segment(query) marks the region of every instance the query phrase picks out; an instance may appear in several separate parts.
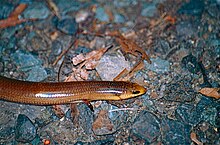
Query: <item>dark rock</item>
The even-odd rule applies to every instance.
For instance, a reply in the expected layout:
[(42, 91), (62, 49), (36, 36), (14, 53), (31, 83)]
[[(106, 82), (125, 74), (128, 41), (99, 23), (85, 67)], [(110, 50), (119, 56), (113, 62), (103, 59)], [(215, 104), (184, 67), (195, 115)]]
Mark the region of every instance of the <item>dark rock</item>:
[(46, 3), (34, 2), (32, 3), (30, 3), (23, 13), (24, 17), (28, 19), (30, 18), (45, 19), (49, 16), (50, 12), (46, 5), (44, 4)]
[(220, 109), (220, 104), (214, 103), (212, 103), (212, 104), (208, 106), (205, 108), (204, 107), (204, 111), (203, 111), (201, 116), (203, 120), (207, 122), (213, 126), (217, 128), (220, 128), (220, 121), (219, 123), (220, 119), (219, 120), (220, 116), (220, 111), (219, 107)]
[(29, 71), (28, 71), (27, 75), (28, 73), (28, 78), (25, 80), (29, 81), (32, 81), (39, 82), (47, 78), (47, 73), (45, 69), (41, 66), (36, 66), (32, 67), (33, 68)]
[(79, 120), (79, 125), (83, 128), (86, 134), (91, 134), (92, 132), (92, 127), (93, 117), (93, 113), (86, 104), (81, 104), (77, 106), (80, 113), (78, 122)]
[(83, 53), (87, 53), (91, 51), (91, 49), (84, 47), (80, 46), (76, 48), (78, 49), (75, 50), (75, 52), (77, 55)]
[(197, 139), (202, 142), (202, 143), (206, 145), (206, 144), (209, 145), (216, 145), (220, 144), (219, 132), (215, 130), (217, 129), (215, 128), (210, 124), (206, 122), (200, 122), (197, 126), (193, 127), (193, 132), (195, 132), (197, 136)]
[(197, 16), (201, 16), (201, 15), (204, 10), (205, 4), (204, 6), (204, 1), (202, 0), (189, 0), (191, 1), (183, 5), (182, 6), (178, 11), (178, 13), (183, 14), (185, 14)]
[(68, 34), (69, 35), (73, 35), (77, 32), (78, 26), (74, 18), (71, 18), (67, 17), (69, 18), (65, 18), (59, 21), (58, 20), (57, 28), (64, 33)]
[(217, 4), (213, 4), (208, 7), (207, 11), (209, 14), (211, 16), (218, 19), (220, 15), (219, 14), (219, 10), (220, 10), (218, 5)]
[(16, 65), (22, 71), (27, 72), (28, 76), (27, 80), (30, 81), (38, 81), (38, 82), (43, 80), (47, 77), (47, 73), (44, 68), (43, 68), (41, 64), (42, 64), (41, 60), (36, 57), (30, 53), (29, 53), (25, 51), (21, 51), (19, 50), (17, 51), (11, 55), (11, 57), (13, 61)]
[(147, 141), (145, 142), (151, 143), (157, 139), (160, 135), (160, 129), (159, 120), (155, 115), (151, 113), (146, 111), (142, 111), (139, 115), (135, 120), (131, 130), (136, 136), (141, 138), (145, 140)]
[(190, 136), (190, 126), (182, 123), (178, 121), (167, 119), (163, 119), (161, 125), (162, 141), (163, 139), (164, 144), (174, 145), (181, 144), (185, 144), (183, 145), (189, 144), (191, 143)]
[(96, 16), (95, 17), (99, 20), (104, 22), (108, 22), (109, 21), (109, 17), (104, 8), (102, 7), (98, 7), (96, 10)]
[(197, 58), (191, 54), (190, 54), (186, 56), (182, 59), (181, 63), (182, 63), (184, 68), (185, 68), (189, 71), (194, 74), (198, 74), (196, 73), (200, 72), (201, 69), (199, 63), (197, 62)]
[(39, 59), (30, 53), (25, 51), (17, 50), (15, 53), (11, 54), (11, 57), (14, 62), (22, 71), (26, 71), (32, 69), (30, 68), (37, 65), (41, 65), (42, 63)]
[(36, 132), (37, 132), (35, 127), (31, 120), (26, 116), (22, 114), (19, 114), (17, 120), (15, 130), (15, 137), (17, 141), (22, 142), (31, 142), (36, 136)]
[[(203, 120), (202, 114), (203, 115), (205, 110), (205, 113), (208, 106), (209, 107), (212, 103), (213, 105), (213, 101), (209, 98), (205, 97), (202, 97), (198, 104), (196, 106), (189, 104), (183, 104), (178, 107), (175, 112), (175, 115), (178, 120), (186, 124), (194, 126), (198, 124), (201, 120)], [(212, 115), (214, 115), (213, 113)]]
[(0, 73), (4, 71), (4, 67), (5, 67), (3, 62), (1, 58), (0, 59)]

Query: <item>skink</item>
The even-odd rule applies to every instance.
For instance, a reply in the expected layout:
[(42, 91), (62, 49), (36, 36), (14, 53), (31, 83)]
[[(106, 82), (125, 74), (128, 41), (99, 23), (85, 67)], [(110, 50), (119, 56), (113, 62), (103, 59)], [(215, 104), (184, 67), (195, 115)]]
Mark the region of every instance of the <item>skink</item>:
[(120, 100), (132, 98), (143, 94), (147, 91), (145, 88), (135, 83), (119, 81), (88, 81), (66, 82), (57, 82), (53, 83), (49, 82), (30, 82), (17, 80), (4, 77), (0, 76), (0, 99), (3, 100), (20, 103), (38, 105), (48, 105), (65, 104), (80, 100), (96, 101), (97, 100)]

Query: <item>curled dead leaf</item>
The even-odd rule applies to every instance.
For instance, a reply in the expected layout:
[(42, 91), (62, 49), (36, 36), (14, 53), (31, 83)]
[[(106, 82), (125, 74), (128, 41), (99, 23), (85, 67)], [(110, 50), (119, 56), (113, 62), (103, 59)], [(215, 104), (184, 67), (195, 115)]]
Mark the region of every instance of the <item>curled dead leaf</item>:
[(195, 132), (191, 132), (190, 135), (191, 140), (197, 144), (198, 145), (203, 145), (203, 143), (198, 140), (197, 137), (196, 133)]
[(217, 99), (219, 99), (220, 97), (220, 88), (201, 88), (203, 89), (199, 90), (199, 93), (203, 94), (203, 95)]

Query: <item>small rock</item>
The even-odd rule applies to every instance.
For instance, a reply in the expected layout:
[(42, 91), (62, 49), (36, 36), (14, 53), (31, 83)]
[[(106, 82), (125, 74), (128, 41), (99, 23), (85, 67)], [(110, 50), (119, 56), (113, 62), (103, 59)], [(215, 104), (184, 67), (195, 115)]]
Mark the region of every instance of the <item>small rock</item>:
[(93, 113), (86, 104), (79, 104), (77, 107), (80, 113), (79, 116), (78, 120), (79, 122), (80, 128), (81, 126), (86, 134), (91, 134), (92, 132), (92, 127), (93, 117)]
[(201, 113), (200, 111), (202, 110), (198, 110), (198, 107), (196, 107), (196, 110), (194, 105), (186, 104), (182, 104), (182, 105), (178, 107), (175, 111), (175, 117), (180, 121), (186, 124), (193, 125), (195, 125), (201, 121)]
[(25, 80), (30, 81), (39, 82), (45, 80), (47, 77), (47, 73), (45, 69), (41, 66), (35, 66), (29, 71), (28, 72), (28, 78)]
[(57, 56), (61, 54), (62, 50), (62, 46), (63, 47), (61, 43), (61, 42), (55, 40), (55, 41), (52, 42), (52, 49), (53, 49), (52, 53)]
[(143, 8), (141, 12), (141, 15), (147, 17), (153, 17), (157, 12), (157, 8), (155, 4), (151, 3), (146, 3)]
[(202, 16), (201, 15), (204, 10), (205, 4), (204, 6), (204, 1), (202, 0), (189, 0), (191, 1), (183, 5), (182, 6), (178, 11), (178, 13), (182, 14), (186, 14), (198, 16)]
[(108, 22), (109, 21), (109, 17), (105, 11), (106, 10), (102, 7), (99, 7), (97, 8), (95, 13), (96, 13), (95, 17), (99, 20), (104, 22)]
[(15, 53), (11, 54), (11, 57), (13, 61), (14, 61), (18, 68), (19, 68), (23, 71), (27, 71), (31, 69), (33, 67), (37, 65), (41, 65), (42, 63), (42, 62), (30, 53), (25, 51), (19, 50), (18, 49)]
[(160, 129), (159, 120), (156, 116), (151, 113), (146, 111), (142, 111), (135, 120), (131, 130), (136, 136), (140, 137), (145, 140), (146, 140), (147, 143), (150, 143), (156, 140), (160, 135)]
[(219, 123), (220, 119), (220, 105), (215, 103), (213, 103), (206, 108), (205, 109), (202, 113), (201, 117), (204, 119), (202, 120), (204, 120), (210, 124), (216, 127), (216, 128), (220, 128), (220, 121)]
[(173, 145), (182, 144), (190, 144), (190, 126), (188, 125), (186, 125), (178, 121), (167, 119), (163, 119), (161, 125), (161, 130), (163, 141), (164, 142), (167, 144)]
[(191, 54), (190, 54), (186, 56), (182, 59), (181, 63), (182, 62), (184, 68), (185, 68), (189, 71), (194, 74), (196, 74), (201, 71), (201, 69), (196, 57)]
[(32, 2), (34, 3), (29, 4), (27, 8), (23, 13), (24, 17), (27, 19), (34, 18), (41, 19), (45, 19), (49, 16), (50, 12), (44, 3), (36, 2)]
[(75, 54), (79, 55), (79, 54), (83, 53), (87, 53), (91, 52), (91, 49), (84, 47), (80, 46), (76, 48), (78, 49), (75, 50)]
[(114, 126), (110, 120), (108, 116), (108, 115), (107, 111), (101, 110), (98, 115), (97, 119), (94, 122), (92, 126), (92, 131), (93, 129), (94, 134), (98, 135), (102, 135), (113, 134), (116, 130)]
[(117, 14), (114, 14), (114, 22), (117, 23), (124, 23), (125, 21), (125, 17), (123, 15), (119, 14), (115, 13)]
[(14, 61), (14, 62), (20, 70), (25, 72), (29, 75), (28, 76), (27, 80), (30, 81), (36, 81), (38, 82), (43, 80), (47, 78), (47, 73), (43, 67), (41, 66), (42, 62), (34, 56), (31, 54), (27, 52), (19, 50), (18, 50), (13, 54), (12, 53), (11, 57)]
[(73, 35), (77, 32), (78, 26), (74, 18), (65, 18), (63, 19), (59, 21), (58, 20), (57, 27), (58, 29), (64, 33), (68, 34), (69, 35)]
[(136, 0), (114, 0), (113, 4), (114, 4), (115, 7), (121, 7), (119, 8), (124, 7), (128, 7), (132, 5), (135, 5), (139, 2)]
[(17, 119), (15, 132), (15, 137), (17, 141), (22, 142), (29, 142), (33, 140), (36, 136), (36, 132), (37, 132), (35, 127), (31, 120), (26, 116), (22, 114), (19, 114)]
[(145, 63), (146, 67), (146, 69), (148, 69), (157, 73), (164, 73), (169, 71), (170, 69), (170, 65), (168, 61), (167, 60), (163, 60), (159, 58), (153, 58), (151, 59), (152, 63), (152, 64)]
[(74, 11), (78, 11), (80, 8), (85, 7), (86, 4), (90, 2), (84, 3), (82, 3), (78, 1), (68, 0), (55, 0), (53, 1), (59, 9), (60, 13), (62, 13), (62, 15), (64, 15), (69, 12)]
[(107, 55), (105, 55), (100, 59), (99, 63), (96, 68), (96, 69), (100, 76), (102, 80), (107, 80), (105, 81), (109, 80), (109, 81), (114, 79), (120, 72), (121, 74), (121, 71), (125, 69), (125, 68), (129, 70), (130, 66), (128, 61), (126, 61), (123, 55), (105, 54)]
[(211, 16), (217, 19), (218, 19), (218, 18), (220, 15), (219, 14), (219, 10), (218, 5), (214, 4), (213, 4), (209, 6), (207, 10), (207, 11), (210, 15)]

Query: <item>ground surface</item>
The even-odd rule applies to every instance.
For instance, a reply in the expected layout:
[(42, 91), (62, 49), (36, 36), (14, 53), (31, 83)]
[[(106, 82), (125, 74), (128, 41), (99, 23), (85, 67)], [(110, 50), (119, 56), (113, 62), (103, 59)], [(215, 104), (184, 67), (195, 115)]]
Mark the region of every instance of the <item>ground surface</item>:
[[(96, 145), (107, 144), (121, 144), (125, 145), (142, 144), (220, 144), (220, 106), (219, 100), (198, 93), (201, 88), (220, 88), (220, 0), (183, 0), (179, 1), (169, 0), (114, 0), (110, 1), (94, 0), (53, 0), (43, 1), (39, 0), (33, 1), (10, 1), (2, 0), (0, 6), (0, 72), (2, 76), (29, 81), (58, 81), (58, 73), (60, 81), (69, 80), (113, 80), (125, 67), (129, 70), (136, 68), (129, 76), (123, 78), (140, 84), (147, 88), (147, 92), (142, 96), (124, 101), (109, 102), (103, 101), (92, 102), (94, 113), (90, 110), (88, 106), (83, 103), (73, 105), (51, 106), (38, 106), (13, 103), (0, 100), (0, 144), (50, 144), (77, 144), (92, 144)], [(147, 58), (143, 57), (145, 53), (150, 57), (152, 64), (147, 63)], [(96, 54), (91, 59), (91, 52)], [(85, 59), (78, 58), (83, 54)], [(138, 62), (144, 62), (137, 67)], [(75, 60), (80, 62), (74, 64)]]

